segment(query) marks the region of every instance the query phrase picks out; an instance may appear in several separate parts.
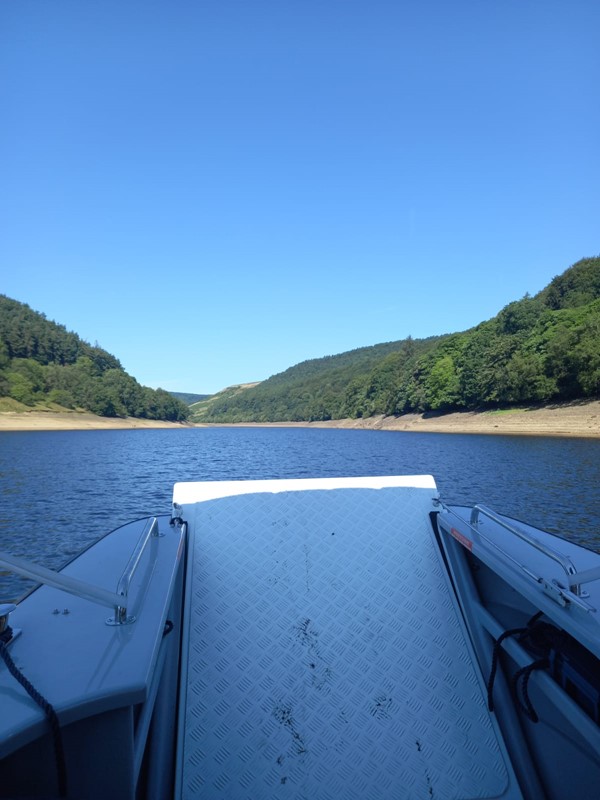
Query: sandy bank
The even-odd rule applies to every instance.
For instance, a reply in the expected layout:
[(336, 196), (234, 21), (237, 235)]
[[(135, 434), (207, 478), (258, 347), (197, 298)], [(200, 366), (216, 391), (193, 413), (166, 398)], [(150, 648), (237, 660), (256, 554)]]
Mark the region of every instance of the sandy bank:
[(0, 412), (0, 431), (27, 431), (80, 430), (149, 429), (155, 428), (168, 429), (180, 429), (191, 426), (184, 423), (177, 423), (128, 417), (129, 418), (116, 418), (100, 417), (91, 413), (71, 412), (60, 413), (54, 412), (34, 411), (30, 412)]
[[(600, 438), (600, 401), (589, 401), (528, 409), (504, 411), (464, 412), (441, 415), (406, 414), (400, 417), (390, 417), (378, 416), (365, 419), (348, 419), (309, 423), (303, 422), (268, 423), (267, 426), (387, 430), (422, 432), (521, 435), (529, 435)], [(124, 419), (99, 417), (92, 414), (72, 412), (66, 413), (34, 411), (30, 412), (0, 412), (0, 431), (149, 429), (156, 428), (181, 430), (186, 428), (207, 426), (131, 418)], [(244, 423), (244, 426), (261, 426), (256, 423)]]
[(276, 423), (282, 426), (409, 431), (418, 432), (554, 436), (600, 438), (600, 400), (528, 409), (504, 411), (463, 412), (440, 415), (408, 414), (397, 417), (378, 416), (364, 419), (347, 419), (308, 423)]

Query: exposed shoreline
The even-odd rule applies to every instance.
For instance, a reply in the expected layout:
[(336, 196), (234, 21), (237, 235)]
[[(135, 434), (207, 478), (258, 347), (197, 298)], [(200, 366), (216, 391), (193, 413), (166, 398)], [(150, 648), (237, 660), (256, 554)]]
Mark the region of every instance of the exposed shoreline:
[(426, 414), (408, 414), (397, 417), (378, 416), (364, 419), (351, 419), (309, 423), (284, 423), (280, 424), (349, 429), (382, 430), (428, 433), (498, 435), (547, 436), (571, 438), (600, 438), (600, 401), (592, 401), (588, 403), (568, 404), (539, 408), (498, 411), (481, 411), (457, 412), (440, 415)]
[[(378, 416), (364, 419), (349, 419), (313, 422), (239, 423), (235, 427), (302, 427), (401, 431), (470, 434), (515, 435), (600, 438), (600, 400), (594, 400), (527, 409), (513, 409), (505, 411), (459, 412), (441, 415), (408, 414), (397, 417)], [(221, 425), (168, 422), (135, 418), (113, 418), (99, 417), (90, 413), (43, 411), (19, 412), (0, 412), (0, 431), (104, 430), (163, 429), (179, 430), (196, 427), (222, 427)]]
[(120, 430), (143, 429), (178, 429), (195, 427), (189, 424), (129, 417), (125, 418), (102, 417), (86, 412), (62, 412), (34, 410), (30, 412), (0, 412), (0, 431), (58, 431), (81, 430)]

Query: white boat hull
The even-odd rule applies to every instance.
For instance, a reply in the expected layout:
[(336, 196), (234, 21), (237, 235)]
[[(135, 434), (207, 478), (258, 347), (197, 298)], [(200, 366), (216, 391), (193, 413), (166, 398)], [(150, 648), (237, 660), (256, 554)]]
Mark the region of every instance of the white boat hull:
[[(5, 647), (19, 669), (56, 710), (62, 731), (69, 796), (96, 799), (220, 798), (243, 800), (357, 798), (559, 798), (590, 795), (600, 780), (600, 730), (595, 710), (596, 686), (579, 655), (599, 664), (598, 584), (594, 577), (600, 556), (526, 526), (441, 504), (430, 476), (175, 484), (172, 525), (163, 517), (146, 537), (142, 520), (110, 534), (64, 569), (66, 591), (74, 591), (74, 580), (94, 585), (84, 598), (44, 585), (24, 600), (10, 616), (10, 626), (23, 632)], [(55, 744), (44, 714), (6, 667), (0, 665), (0, 797), (57, 795)], [(536, 612), (549, 630), (558, 629), (582, 650), (552, 654), (552, 666), (530, 671), (524, 697), (516, 701), (510, 686), (512, 676), (534, 661), (526, 635), (501, 636), (506, 629), (524, 626)], [(102, 606), (117, 585), (126, 594), (112, 613)], [(564, 571), (569, 558), (576, 575)], [(549, 555), (556, 544), (564, 555)]]

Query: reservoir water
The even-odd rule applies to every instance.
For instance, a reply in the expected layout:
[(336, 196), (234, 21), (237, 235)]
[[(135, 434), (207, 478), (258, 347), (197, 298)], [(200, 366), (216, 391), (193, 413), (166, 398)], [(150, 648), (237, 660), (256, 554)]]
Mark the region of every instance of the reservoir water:
[[(600, 441), (588, 439), (440, 434), (307, 428), (183, 428), (175, 430), (33, 432), (0, 432), (0, 548), (56, 569), (102, 535), (124, 523), (149, 514), (169, 513), (172, 487), (176, 481), (408, 474), (432, 473), (445, 502), (463, 504), (483, 502), (497, 510), (600, 551)], [(29, 585), (17, 577), (0, 574), (0, 600), (18, 597)]]

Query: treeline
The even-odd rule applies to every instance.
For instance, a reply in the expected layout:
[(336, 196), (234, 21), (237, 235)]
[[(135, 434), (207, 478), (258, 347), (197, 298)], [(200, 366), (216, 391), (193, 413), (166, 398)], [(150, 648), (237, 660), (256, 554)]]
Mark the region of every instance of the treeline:
[(70, 409), (80, 409), (104, 416), (130, 416), (154, 419), (178, 421), (187, 419), (188, 407), (163, 389), (154, 390), (143, 386), (124, 371), (118, 359), (101, 348), (87, 343), (61, 325), (48, 320), (43, 314), (34, 311), (24, 304), (0, 294), (0, 397), (9, 397), (27, 406), (51, 403)]
[(600, 396), (600, 257), (581, 260), (557, 277), (535, 297), (527, 296), (506, 306), (497, 316), (465, 332), (424, 340), (408, 339), (302, 363), (242, 393), (220, 399), (218, 395), (207, 402), (192, 407), (194, 420), (221, 422), (319, 420), (366, 417), (378, 414), (395, 415), (412, 412), (469, 410), (527, 404), (536, 404)]
[(187, 393), (181, 392), (171, 391), (170, 394), (179, 400), (186, 405), (190, 405), (198, 402), (208, 398), (212, 395), (204, 394)]
[(192, 405), (192, 420), (197, 421), (224, 422), (269, 421), (312, 421), (352, 416), (344, 412), (345, 405), (353, 403), (356, 399), (356, 389), (370, 379), (374, 364), (385, 363), (406, 357), (414, 358), (428, 351), (439, 339), (417, 340), (410, 339), (405, 342), (400, 341), (381, 344), (323, 358), (306, 361), (270, 378), (252, 388), (230, 387), (205, 401)]

